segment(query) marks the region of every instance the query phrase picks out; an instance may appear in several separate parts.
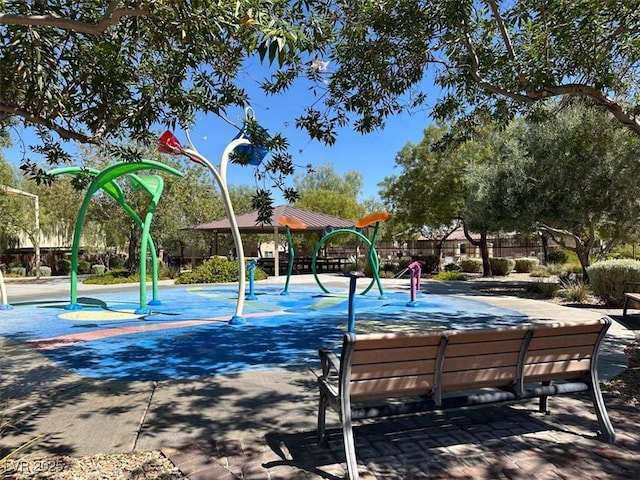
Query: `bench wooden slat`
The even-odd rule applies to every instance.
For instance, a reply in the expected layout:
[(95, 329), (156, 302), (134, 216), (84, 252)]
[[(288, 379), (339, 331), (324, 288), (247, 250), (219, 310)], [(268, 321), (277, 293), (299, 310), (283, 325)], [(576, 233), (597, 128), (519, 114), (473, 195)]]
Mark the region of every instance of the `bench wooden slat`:
[(437, 359), (438, 346), (409, 347), (394, 349), (388, 349), (385, 344), (385, 348), (362, 350), (356, 350), (353, 355), (352, 365), (368, 364), (384, 362), (396, 362), (401, 361)]
[(522, 338), (518, 340), (498, 341), (495, 342), (491, 341), (475, 344), (448, 344), (446, 354), (447, 358), (474, 355), (482, 355), (494, 353), (498, 353), (519, 352), (522, 342)]
[(439, 344), (441, 335), (437, 332), (432, 332), (422, 335), (373, 334), (359, 335), (355, 350), (358, 351), (372, 349), (377, 350), (381, 348), (393, 349), (407, 347), (437, 346)]
[(565, 375), (565, 379), (570, 377), (566, 374), (573, 374), (586, 373), (590, 371), (591, 359), (584, 359), (576, 361), (537, 363), (525, 365), (524, 370), (524, 376), (525, 382), (538, 381), (544, 381), (548, 378), (549, 380), (557, 378), (556, 374), (560, 374)]
[(525, 364), (558, 361), (564, 361), (582, 359), (590, 359), (593, 353), (593, 345), (589, 346), (581, 346), (573, 348), (566, 347), (562, 348), (557, 348), (532, 351), (528, 351), (525, 357)]
[(583, 323), (561, 324), (550, 324), (546, 325), (540, 324), (534, 325), (533, 329), (535, 333), (535, 337), (552, 336), (557, 336), (561, 330), (563, 335), (570, 336), (587, 333), (599, 333), (602, 328), (602, 322), (596, 322), (594, 323)]
[(382, 362), (378, 363), (362, 364), (352, 366), (351, 375), (351, 380), (356, 381), (366, 379), (384, 378), (398, 376), (425, 374), (430, 373), (432, 376), (435, 369), (435, 358), (426, 360), (393, 362), (392, 363)]
[(538, 350), (542, 350), (566, 347), (589, 346), (593, 347), (598, 337), (597, 333), (582, 334), (554, 336), (537, 337), (535, 333), (530, 343), (528, 350), (530, 352)]
[(434, 384), (434, 375), (415, 375), (408, 376), (368, 380), (353, 381), (350, 385), (350, 394), (352, 402), (361, 401), (366, 401), (362, 399), (371, 399), (397, 397), (407, 397), (425, 395), (430, 394)]
[(473, 344), (485, 342), (496, 342), (514, 340), (520, 340), (521, 341), (526, 331), (521, 328), (512, 328), (473, 330), (463, 330), (447, 331), (446, 334), (449, 338), (449, 345), (466, 344)]
[(472, 370), (493, 367), (511, 367), (516, 368), (518, 363), (518, 356), (519, 352), (507, 352), (509, 353), (485, 354), (474, 354), (467, 356), (462, 356), (450, 358), (446, 357), (443, 367), (443, 373), (451, 372)]
[(514, 365), (513, 367), (493, 368), (487, 368), (479, 370), (459, 371), (443, 373), (441, 384), (443, 392), (473, 390), (487, 386), (502, 387), (511, 385), (514, 381), (516, 377), (516, 369)]

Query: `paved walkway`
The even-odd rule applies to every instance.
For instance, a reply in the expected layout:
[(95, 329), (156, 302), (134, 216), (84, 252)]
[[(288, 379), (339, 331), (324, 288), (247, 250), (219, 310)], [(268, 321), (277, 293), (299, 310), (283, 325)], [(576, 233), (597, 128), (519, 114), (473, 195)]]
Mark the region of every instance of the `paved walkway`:
[[(328, 414), (329, 449), (315, 445), (317, 391), (314, 374), (309, 369), (291, 368), (190, 380), (150, 382), (126, 382), (89, 379), (64, 371), (30, 348), (0, 338), (1, 391), (9, 403), (8, 416), (20, 419), (19, 429), (3, 435), (2, 443), (19, 444), (39, 434), (45, 435), (29, 455), (79, 455), (160, 449), (191, 479), (337, 479), (345, 476), (341, 431), (335, 414)], [(551, 398), (552, 416), (537, 414), (534, 402), (513, 406), (495, 406), (358, 424), (354, 430), (362, 479), (570, 479), (577, 478), (628, 479), (634, 477), (640, 462), (640, 411), (618, 400), (605, 398), (618, 441), (613, 446), (595, 440), (595, 415), (588, 399)], [(559, 320), (597, 318), (603, 314), (620, 312), (564, 307), (550, 303), (505, 296), (489, 296), (472, 289), (478, 282), (424, 283), (426, 292), (460, 295), (520, 311), (536, 319)], [(614, 322), (603, 349), (599, 370), (601, 378), (609, 378), (625, 369), (624, 346), (634, 338), (634, 333)], [(49, 298), (57, 287), (64, 296), (69, 285), (44, 283), (25, 285), (8, 284), (8, 298), (32, 298), (46, 291)], [(408, 280), (387, 280), (388, 288), (408, 288)], [(338, 276), (327, 281), (344, 282)]]

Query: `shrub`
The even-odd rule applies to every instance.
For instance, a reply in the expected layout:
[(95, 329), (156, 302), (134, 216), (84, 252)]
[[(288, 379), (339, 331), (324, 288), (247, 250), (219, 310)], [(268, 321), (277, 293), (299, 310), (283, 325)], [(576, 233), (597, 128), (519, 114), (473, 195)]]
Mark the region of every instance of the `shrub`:
[(9, 268), (23, 268), (27, 269), (29, 268), (29, 264), (27, 262), (19, 261), (13, 261), (9, 263)]
[(610, 260), (595, 263), (587, 269), (591, 285), (592, 292), (607, 306), (614, 307), (622, 307), (624, 303), (625, 283), (630, 282), (640, 282), (640, 262), (634, 260), (624, 259)]
[(173, 279), (178, 276), (180, 272), (178, 267), (161, 264), (158, 269), (158, 275), (159, 279)]
[(37, 267), (36, 272), (36, 276), (46, 277), (50, 277), (51, 275), (51, 268), (47, 266), (41, 266)]
[(71, 267), (71, 261), (67, 259), (61, 259), (56, 262), (56, 267), (58, 274), (63, 275), (67, 275), (70, 273)]
[[(218, 257), (215, 257), (208, 260), (190, 272), (186, 272), (177, 277), (175, 281), (178, 284), (209, 283), (226, 283), (238, 281), (238, 265), (236, 261)], [(267, 276), (263, 270), (256, 268), (254, 272), (254, 280), (264, 280)]]
[(466, 281), (468, 276), (458, 271), (442, 271), (432, 277), (434, 281), (435, 280), (444, 281)]
[(560, 289), (560, 285), (555, 282), (549, 282), (539, 280), (541, 281), (530, 282), (527, 284), (526, 289), (527, 292), (536, 294), (546, 299), (554, 298), (557, 294)]
[(635, 255), (633, 245), (627, 245), (622, 245), (617, 247), (607, 256), (607, 260), (614, 259), (633, 259)]
[(9, 274), (16, 275), (16, 276), (25, 277), (26, 275), (26, 268), (22, 267), (10, 267), (9, 270)]
[(78, 263), (78, 273), (81, 274), (86, 274), (90, 273), (91, 269), (91, 263), (87, 261), (83, 260), (79, 260)]
[[(82, 283), (86, 284), (105, 285), (127, 283), (138, 283), (140, 279), (139, 274), (130, 275), (127, 269), (113, 269), (101, 275), (93, 275), (84, 279)], [(150, 276), (146, 278), (150, 281)]]
[(460, 270), (460, 266), (457, 264), (453, 263), (449, 263), (444, 266), (444, 271), (447, 272), (459, 272)]
[(434, 255), (426, 255), (420, 256), (412, 257), (412, 261), (418, 261), (422, 262), (422, 271), (425, 273), (430, 273), (438, 270), (440, 265), (440, 260), (438, 256)]
[(397, 264), (388, 262), (384, 263), (380, 266), (380, 273), (385, 272), (395, 272), (399, 269), (397, 269)]
[(378, 275), (380, 279), (381, 278), (393, 278), (395, 277), (395, 273), (393, 271), (385, 270), (381, 270)]
[(106, 270), (105, 266), (101, 264), (93, 264), (95, 265), (91, 265), (91, 269), (90, 270), (92, 275), (104, 275)]
[(518, 273), (529, 273), (539, 266), (539, 260), (534, 257), (522, 257), (515, 259), (515, 271)]
[(561, 279), (560, 284), (561, 288), (559, 292), (560, 295), (568, 300), (579, 303), (584, 303), (588, 299), (590, 292), (589, 285), (582, 280), (568, 281), (562, 281)]
[(555, 249), (548, 252), (548, 263), (567, 263), (569, 259), (569, 252), (563, 249)]
[(490, 258), (490, 263), (491, 267), (492, 275), (500, 276), (504, 276), (508, 275), (514, 269), (515, 265), (515, 260), (508, 258), (498, 257)]
[(464, 258), (460, 260), (460, 268), (462, 272), (471, 273), (481, 273), (483, 264), (482, 259), (476, 258)]
[(539, 278), (547, 278), (551, 276), (551, 274), (548, 269), (543, 267), (544, 268), (537, 268), (531, 271), (529, 275), (530, 277)]
[(113, 255), (109, 257), (108, 263), (109, 269), (120, 269), (125, 267), (125, 259), (119, 256)]

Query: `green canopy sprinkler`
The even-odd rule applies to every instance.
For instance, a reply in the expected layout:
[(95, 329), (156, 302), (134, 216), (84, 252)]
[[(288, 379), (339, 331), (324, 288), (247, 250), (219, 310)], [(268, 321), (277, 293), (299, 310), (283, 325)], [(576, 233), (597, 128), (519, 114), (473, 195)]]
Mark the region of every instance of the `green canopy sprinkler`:
[[(70, 174), (77, 175), (86, 172), (93, 176), (80, 208), (74, 231), (71, 264), (71, 292), (70, 304), (65, 306), (65, 310), (79, 310), (83, 308), (77, 301), (78, 266), (80, 242), (82, 228), (91, 199), (96, 192), (102, 189), (120, 204), (142, 230), (140, 261), (140, 298), (139, 307), (134, 313), (139, 314), (145, 314), (150, 313), (146, 300), (146, 261), (147, 247), (151, 250), (152, 260), (153, 304), (159, 304), (157, 282), (157, 258), (154, 245), (149, 233), (153, 216), (164, 187), (164, 180), (157, 175), (140, 176), (133, 173), (142, 170), (160, 170), (181, 177), (183, 173), (162, 163), (150, 160), (142, 160), (137, 162), (117, 162), (100, 171), (95, 169), (76, 167), (66, 167), (53, 170), (47, 173), (54, 175)], [(144, 188), (152, 197), (144, 222), (125, 200), (123, 191), (115, 180), (127, 174), (137, 188)]]

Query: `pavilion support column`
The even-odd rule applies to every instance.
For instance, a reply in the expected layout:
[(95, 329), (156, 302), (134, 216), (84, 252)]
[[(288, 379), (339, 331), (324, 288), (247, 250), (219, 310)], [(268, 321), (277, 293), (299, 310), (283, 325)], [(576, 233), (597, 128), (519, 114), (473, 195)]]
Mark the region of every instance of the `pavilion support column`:
[(275, 277), (279, 277), (279, 239), (278, 228), (277, 223), (274, 229), (274, 275)]

